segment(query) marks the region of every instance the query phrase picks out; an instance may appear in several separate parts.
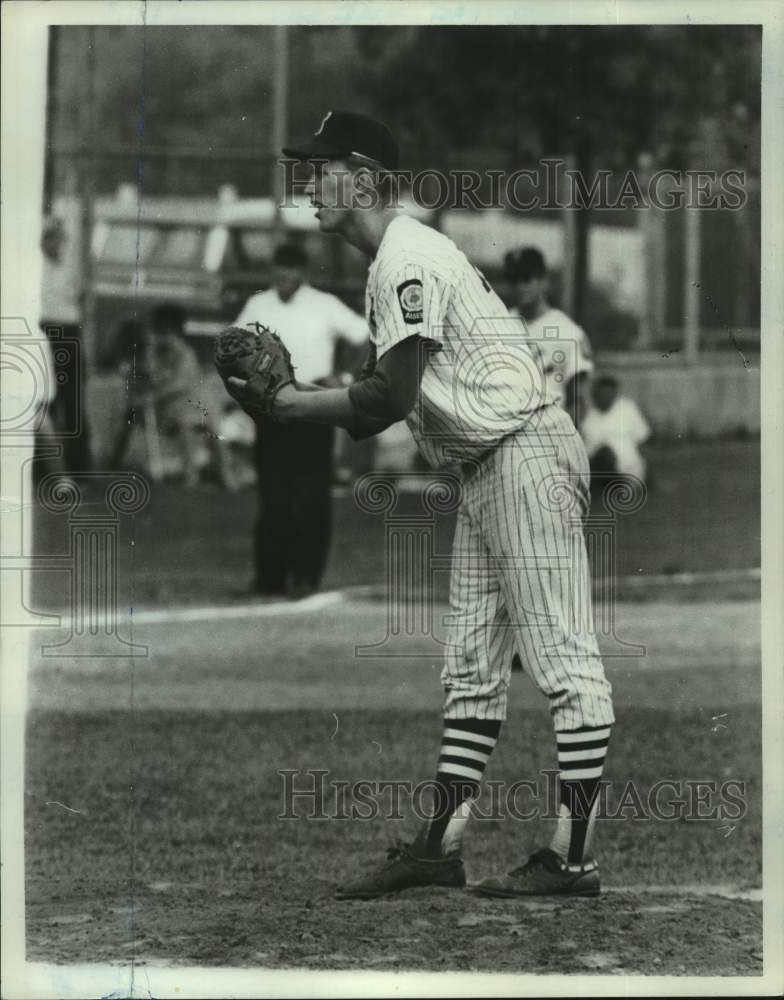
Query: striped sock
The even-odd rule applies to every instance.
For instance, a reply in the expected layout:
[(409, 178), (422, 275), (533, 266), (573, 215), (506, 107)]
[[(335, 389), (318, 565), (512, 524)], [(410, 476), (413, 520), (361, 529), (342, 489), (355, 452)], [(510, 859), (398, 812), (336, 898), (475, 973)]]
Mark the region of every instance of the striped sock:
[(560, 778), (560, 807), (556, 830), (550, 847), (568, 863), (581, 863), (590, 850), (598, 803), (598, 791), (611, 731), (609, 726), (598, 727), (583, 727), (577, 730), (556, 732)]
[(502, 722), (495, 720), (463, 719), (459, 720), (446, 719), (436, 777), (436, 791), (433, 815), (418, 836), (416, 843), (430, 855), (437, 856), (460, 852), (464, 830), (470, 814), (470, 801), (478, 795), (480, 782), (487, 763), (497, 741)]

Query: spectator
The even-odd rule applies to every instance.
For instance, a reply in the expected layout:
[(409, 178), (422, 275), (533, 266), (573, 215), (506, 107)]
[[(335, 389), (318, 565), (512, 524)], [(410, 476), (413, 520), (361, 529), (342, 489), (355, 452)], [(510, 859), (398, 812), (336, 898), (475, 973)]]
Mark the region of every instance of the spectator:
[(205, 442), (213, 455), (220, 484), (233, 491), (237, 486), (232, 476), (228, 459), (228, 451), (219, 435), (219, 423), (201, 400), (202, 373), (194, 350), (187, 341), (185, 333), (186, 314), (177, 304), (164, 304), (155, 308), (151, 315), (152, 336), (145, 368), (149, 375), (149, 383), (155, 405), (155, 414), (161, 433), (172, 436), (179, 446), (185, 487), (191, 487), (199, 483)]
[(161, 478), (164, 470), (159, 445), (160, 434), (172, 438), (179, 453), (184, 485), (189, 488), (199, 483), (206, 441), (214, 455), (221, 484), (228, 489), (235, 489), (225, 445), (218, 435), (217, 424), (209, 410), (200, 400), (202, 374), (195, 352), (185, 338), (185, 311), (177, 304), (162, 304), (152, 310), (148, 328), (134, 320), (127, 321), (120, 330), (127, 357), (123, 363), (128, 385), (128, 408), (122, 434), (112, 457), (112, 464), (121, 465), (126, 450), (131, 430), (140, 414), (144, 430), (148, 461), (153, 478)]
[(151, 315), (151, 337), (148, 343), (148, 354), (145, 366), (155, 407), (155, 415), (160, 432), (175, 439), (180, 453), (184, 486), (191, 487), (199, 482), (199, 454), (201, 446), (200, 430), (203, 423), (203, 414), (197, 403), (201, 372), (194, 350), (185, 339), (185, 312), (179, 305), (165, 304), (155, 308)]
[(600, 489), (609, 477), (634, 477), (644, 483), (646, 479), (647, 464), (641, 448), (650, 439), (651, 430), (641, 411), (633, 400), (620, 394), (618, 380), (612, 376), (605, 375), (595, 381), (592, 394), (593, 402), (582, 423), (581, 432), (590, 460), (593, 490)]
[(36, 414), (35, 428), (36, 432), (32, 474), (34, 486), (38, 488), (45, 477), (57, 476), (61, 485), (72, 482), (66, 471), (62, 448), (57, 442), (60, 433), (54, 423), (52, 412), (57, 395), (57, 383), (51, 342), (48, 338), (42, 346), (42, 359), (47, 372), (42, 385), (36, 387), (40, 390), (36, 404), (41, 408)]
[(561, 310), (551, 306), (547, 300), (548, 280), (546, 264), (542, 253), (534, 247), (526, 247), (507, 253), (504, 262), (505, 275), (512, 285), (514, 300), (509, 309), (510, 315), (523, 319), (528, 337), (535, 343), (539, 352), (547, 383), (579, 429), (586, 403), (587, 386), (593, 367), (591, 347), (586, 332)]
[(74, 251), (67, 252), (69, 238), (62, 218), (52, 215), (45, 220), (41, 243), (43, 262), (40, 327), (45, 332), (57, 359), (54, 397), (49, 408), (53, 434), (62, 435), (62, 467), (69, 473), (88, 471), (91, 467), (90, 438), (84, 402), (85, 369), (83, 355), (82, 330), (81, 283), (78, 258)]
[[(128, 318), (121, 322), (116, 332), (117, 355), (114, 360), (126, 390), (126, 403), (118, 436), (109, 458), (110, 468), (121, 468), (124, 461), (133, 430), (138, 421), (149, 420), (151, 399), (149, 387), (149, 373), (144, 369), (150, 355), (148, 343), (149, 335), (145, 325), (141, 320)], [(156, 465), (151, 471), (154, 479), (158, 471), (155, 459), (158, 455), (157, 440), (153, 445), (155, 458), (148, 454), (148, 462)], [(145, 426), (145, 433), (157, 430), (154, 423), (150, 430)], [(150, 446), (149, 435), (147, 445), (149, 451)]]
[[(255, 452), (260, 508), (255, 529), (255, 577), (251, 591), (267, 595), (307, 596), (318, 588), (326, 563), (331, 533), (331, 485), (333, 477), (334, 427), (314, 424), (279, 424), (266, 419), (257, 425)], [(276, 250), (273, 260), (272, 288), (251, 297), (235, 322), (240, 326), (260, 323), (275, 330), (291, 353), (298, 380), (303, 383), (340, 384), (340, 378), (334, 374), (335, 351), (341, 339), (359, 347), (369, 339), (366, 322), (335, 296), (313, 288), (306, 282), (307, 256), (299, 246), (283, 245)]]

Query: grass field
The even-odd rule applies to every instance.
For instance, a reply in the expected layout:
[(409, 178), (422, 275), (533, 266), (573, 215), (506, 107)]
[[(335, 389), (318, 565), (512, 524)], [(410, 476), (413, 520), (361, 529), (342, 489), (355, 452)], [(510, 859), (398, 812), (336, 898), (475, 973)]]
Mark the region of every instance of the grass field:
[[(745, 815), (738, 820), (605, 819), (598, 832), (605, 893), (599, 900), (511, 902), (484, 900), (449, 890), (414, 890), (395, 899), (363, 904), (339, 902), (331, 897), (335, 881), (381, 858), (392, 837), (412, 834), (413, 820), (281, 820), (283, 789), (279, 769), (328, 769), (331, 780), (427, 779), (434, 765), (439, 723), (438, 656), (434, 643), (420, 648), (421, 657), (368, 661), (353, 657), (353, 645), (383, 636), (385, 608), (348, 602), (317, 611), (215, 623), (137, 625), (135, 639), (149, 644), (150, 656), (139, 660), (37, 660), (32, 675), (32, 707), (28, 724), (27, 840), (28, 944), (30, 959), (284, 967), (701, 974), (755, 974), (761, 971), (761, 906), (751, 898), (726, 898), (761, 885), (759, 619), (755, 603), (629, 605), (619, 608), (619, 634), (648, 640), (644, 659), (607, 659), (619, 714), (606, 775), (616, 805), (629, 778), (643, 799), (658, 780), (744, 782)], [(553, 733), (542, 701), (523, 675), (515, 675), (508, 720), (487, 779), (511, 782), (554, 767)], [(548, 835), (549, 820), (518, 821), (508, 817), (475, 821), (465, 851), (469, 879), (516, 864)], [(324, 811), (335, 816), (329, 796)]]
[[(606, 771), (610, 802), (617, 805), (629, 780), (644, 804), (654, 783), (672, 779), (688, 799), (690, 782), (742, 782), (742, 816), (692, 819), (619, 818), (602, 820), (596, 839), (605, 891), (597, 900), (504, 902), (448, 890), (413, 890), (396, 898), (362, 904), (335, 901), (334, 883), (381, 859), (387, 843), (416, 829), (408, 810), (404, 820), (283, 819), (282, 769), (327, 769), (332, 780), (421, 780), (432, 777), (440, 728), (440, 672), (445, 606), (436, 604), (431, 638), (404, 638), (398, 658), (360, 658), (355, 650), (385, 638), (387, 606), (346, 592), (295, 604), (241, 603), (231, 593), (250, 578), (248, 536), (256, 507), (253, 491), (231, 496), (204, 487), (186, 496), (170, 485), (155, 488), (149, 506), (120, 524), (120, 586), (121, 634), (149, 647), (146, 656), (57, 658), (39, 655), (40, 644), (64, 638), (64, 631), (41, 632), (31, 666), (27, 736), (26, 829), (28, 959), (51, 961), (361, 969), (703, 975), (761, 973), (760, 609), (754, 587), (727, 594), (710, 582), (697, 589), (660, 586), (643, 594), (619, 593), (616, 638), (645, 647), (643, 656), (629, 656), (612, 636), (601, 639), (618, 715)], [(759, 447), (753, 441), (670, 446), (655, 458), (656, 486), (644, 508), (618, 523), (618, 570), (621, 577), (741, 570), (759, 565)], [(543, 701), (524, 675), (514, 674), (508, 720), (486, 775), (491, 782), (530, 779), (555, 766), (552, 730)], [(334, 543), (324, 589), (377, 585), (384, 580), (383, 521), (357, 511), (350, 496), (336, 502)], [(516, 864), (549, 837), (550, 821), (503, 816), (474, 821), (465, 848), (469, 880)], [(36, 514), (38, 554), (64, 552), (69, 534), (65, 518)], [(64, 608), (68, 605), (61, 573), (36, 574), (33, 607)], [(436, 551), (448, 552), (453, 522), (444, 516), (436, 526)]]
[[(616, 524), (618, 577), (647, 577), (680, 572), (745, 569), (760, 566), (759, 441), (717, 441), (694, 443), (671, 443), (655, 450), (652, 460), (656, 480), (644, 506), (633, 514), (620, 516)], [(232, 602), (235, 590), (249, 584), (252, 574), (250, 535), (256, 511), (255, 489), (232, 495), (206, 486), (184, 494), (177, 485), (164, 484), (154, 487), (149, 505), (136, 516), (122, 519), (120, 546), (120, 604), (133, 607)], [(383, 516), (359, 511), (350, 493), (335, 500), (333, 547), (323, 583), (325, 590), (359, 584), (377, 584), (385, 581)], [(42, 554), (64, 553), (69, 535), (65, 515), (36, 515), (37, 549)], [(37, 573), (32, 587), (36, 607), (61, 607), (66, 578), (61, 572)], [(449, 554), (454, 526), (453, 514), (436, 518), (434, 545), (435, 553)], [(398, 512), (405, 514), (421, 512), (416, 497), (402, 494)], [(439, 574), (436, 579), (437, 597), (447, 600), (447, 575)]]

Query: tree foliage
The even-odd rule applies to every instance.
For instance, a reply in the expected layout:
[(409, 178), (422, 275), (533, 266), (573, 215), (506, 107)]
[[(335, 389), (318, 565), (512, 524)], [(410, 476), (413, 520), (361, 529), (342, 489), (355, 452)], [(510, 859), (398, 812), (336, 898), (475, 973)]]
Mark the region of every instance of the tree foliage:
[(377, 105), (403, 133), (412, 149), (429, 158), (443, 160), (454, 149), (504, 149), (511, 167), (546, 156), (586, 152), (608, 169), (635, 165), (641, 152), (651, 154), (657, 163), (676, 169), (694, 165), (713, 166), (717, 158), (733, 161), (732, 166), (758, 168), (759, 80), (761, 30), (754, 26), (689, 27), (667, 26), (633, 27), (502, 26), (498, 27), (357, 28), (358, 47), (363, 56), (365, 82)]
[[(575, 152), (583, 143), (608, 168), (634, 164), (642, 151), (676, 170), (709, 156), (752, 168), (758, 167), (760, 29), (754, 26), (522, 27), (503, 25), (478, 27), (298, 27), (290, 29), (290, 119), (293, 132), (309, 129), (329, 106), (349, 106), (383, 115), (401, 134), (410, 159), (431, 165), (448, 161), (451, 151), (503, 151), (508, 167), (544, 156)], [(146, 142), (158, 145), (264, 147), (271, 127), (271, 88), (275, 35), (267, 27), (103, 27), (94, 29), (98, 131), (102, 143), (134, 143), (142, 126)], [(77, 132), (84, 87), (86, 28), (67, 28), (62, 31), (57, 139), (71, 139)]]

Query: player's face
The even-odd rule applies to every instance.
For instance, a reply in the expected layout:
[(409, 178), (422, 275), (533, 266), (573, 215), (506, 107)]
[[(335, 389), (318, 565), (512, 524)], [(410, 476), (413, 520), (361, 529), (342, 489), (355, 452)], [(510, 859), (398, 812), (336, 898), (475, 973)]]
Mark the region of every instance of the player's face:
[(526, 309), (536, 305), (541, 301), (544, 296), (546, 287), (546, 279), (542, 277), (530, 276), (525, 276), (515, 281), (514, 286), (514, 293), (516, 305), (521, 309)]
[(602, 412), (606, 412), (611, 408), (617, 397), (617, 386), (607, 383), (598, 383), (594, 385), (592, 396), (595, 406)]
[(305, 192), (316, 209), (316, 217), (322, 232), (338, 233), (344, 230), (348, 223), (351, 211), (353, 184), (352, 174), (345, 162), (337, 161), (315, 162), (311, 164), (312, 175)]
[(57, 228), (52, 228), (45, 233), (42, 240), (42, 248), (45, 255), (52, 261), (56, 262), (60, 261), (65, 241), (65, 235), (61, 229)]
[(298, 267), (287, 267), (277, 266), (273, 268), (272, 278), (272, 282), (282, 301), (286, 302), (293, 296), (302, 283), (304, 277), (302, 269)]

